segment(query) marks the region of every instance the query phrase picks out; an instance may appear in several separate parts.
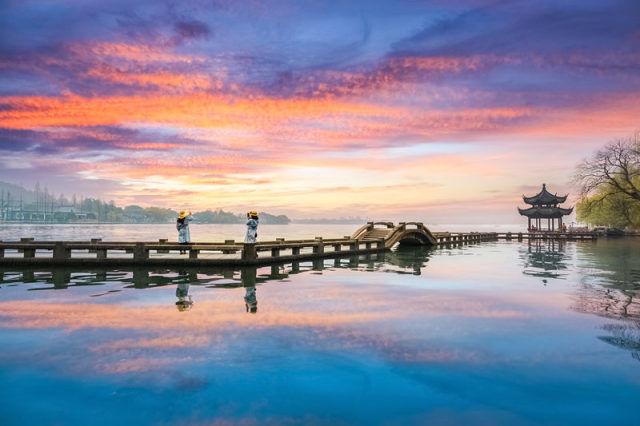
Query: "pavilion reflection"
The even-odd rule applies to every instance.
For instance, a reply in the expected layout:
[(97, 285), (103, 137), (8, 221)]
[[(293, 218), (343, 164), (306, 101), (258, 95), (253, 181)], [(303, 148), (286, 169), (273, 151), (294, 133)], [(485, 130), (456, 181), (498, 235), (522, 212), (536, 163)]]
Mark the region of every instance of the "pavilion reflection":
[(542, 278), (545, 283), (547, 278), (556, 279), (561, 279), (566, 275), (568, 268), (568, 262), (573, 258), (566, 252), (566, 242), (549, 240), (529, 240), (527, 244), (520, 250), (520, 257), (523, 262), (523, 274)]

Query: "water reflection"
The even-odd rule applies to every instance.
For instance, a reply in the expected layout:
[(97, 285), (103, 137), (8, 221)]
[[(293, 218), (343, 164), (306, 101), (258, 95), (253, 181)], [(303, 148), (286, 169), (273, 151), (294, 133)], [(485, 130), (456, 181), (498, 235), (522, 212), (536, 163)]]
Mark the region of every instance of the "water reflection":
[(640, 252), (637, 240), (627, 238), (614, 241), (606, 239), (601, 240), (596, 244), (587, 244), (581, 247), (577, 260), (578, 265), (582, 270), (584, 275), (573, 307), (576, 311), (596, 315), (613, 321), (603, 326), (602, 331), (606, 334), (597, 337), (602, 341), (619, 348), (630, 351), (634, 359), (640, 361)]
[(179, 311), (186, 311), (192, 308), (193, 302), (191, 296), (189, 295), (189, 291), (190, 283), (178, 283), (176, 289), (176, 293), (177, 301), (174, 303)]
[[(257, 268), (244, 268), (241, 273), (241, 277), (242, 283), (245, 288), (245, 294), (244, 299), (246, 312), (255, 314), (257, 311), (257, 305), (258, 305), (256, 292)], [(276, 275), (280, 275), (280, 268), (277, 266), (272, 267), (271, 274), (272, 276)]]
[[(181, 423), (186, 407), (199, 407), (188, 423), (264, 424), (301, 423), (336, 424), (335, 418), (322, 417), (333, 411), (350, 423), (457, 424), (547, 424), (588, 424), (629, 423), (639, 399), (637, 365), (640, 328), (633, 274), (615, 268), (636, 268), (634, 259), (597, 263), (589, 260), (597, 249), (606, 250), (608, 246), (568, 243), (561, 247), (528, 245), (514, 242), (429, 250), (412, 248), (384, 254), (230, 270), (212, 268), (100, 270), (0, 271), (0, 366), (0, 381), (13, 384), (0, 394), (6, 405), (18, 406), (16, 420), (23, 411), (49, 418), (54, 406), (72, 410), (84, 424), (96, 415), (76, 403), (80, 397), (90, 398), (105, 412), (128, 416), (126, 423)], [(37, 392), (46, 396), (46, 405), (27, 408), (21, 402)], [(422, 414), (444, 411), (443, 417), (431, 419)], [(491, 421), (507, 410), (509, 417)], [(539, 286), (542, 278), (555, 285)], [(398, 419), (399, 407), (408, 415)]]
[[(355, 271), (415, 275), (421, 275), (436, 251), (421, 247), (408, 247), (385, 253), (279, 264), (266, 267), (246, 267), (238, 269), (204, 268), (185, 268), (180, 270), (135, 268), (127, 270), (94, 269), (83, 271), (60, 268), (49, 270), (0, 270), (0, 285), (33, 284), (26, 289), (32, 291), (60, 290), (72, 287), (99, 287), (109, 283), (122, 283), (120, 288), (93, 292), (90, 297), (107, 297), (124, 289), (146, 289), (176, 285), (174, 303), (179, 312), (191, 311), (195, 304), (190, 289), (194, 286), (214, 289), (243, 288), (244, 294), (238, 303), (247, 313), (258, 314), (258, 286), (268, 282), (287, 281), (291, 276), (304, 273), (321, 274), (327, 270), (335, 271), (343, 269)], [(580, 277), (577, 284), (572, 287), (573, 298), (572, 310), (616, 320), (601, 328), (605, 334), (598, 339), (614, 346), (632, 351), (634, 358), (639, 359), (640, 335), (640, 303), (638, 299), (640, 262), (637, 252), (637, 242), (618, 242), (614, 243), (601, 242), (580, 244), (552, 241), (533, 241), (518, 245), (516, 250), (521, 263), (521, 271), (524, 275), (541, 279), (546, 285), (549, 280), (566, 280), (577, 271)]]
[(566, 242), (549, 240), (550, 241), (536, 240), (529, 240), (527, 244), (520, 249), (520, 256), (523, 261), (523, 274), (543, 278), (543, 283), (547, 283), (548, 278), (556, 279), (563, 278), (567, 274), (568, 264), (572, 258), (566, 251)]
[(617, 321), (602, 326), (602, 330), (608, 334), (597, 337), (602, 341), (625, 350), (631, 351), (634, 358), (640, 360), (640, 301), (638, 297), (640, 286), (640, 258), (638, 251), (638, 242), (632, 239), (612, 241), (606, 239), (593, 243), (571, 245), (576, 249), (575, 253), (567, 251), (567, 242), (545, 241), (531, 241), (520, 250), (520, 257), (523, 261), (523, 274), (543, 278), (543, 283), (548, 283), (547, 279), (565, 279), (569, 274), (570, 265), (575, 264), (580, 273), (581, 280), (575, 290), (574, 302), (572, 309), (578, 312), (600, 316)]
[[(117, 269), (91, 268), (83, 270), (60, 268), (46, 269), (0, 269), (0, 284), (25, 283), (33, 283), (42, 285), (37, 287), (30, 287), (28, 291), (54, 290), (85, 286), (99, 286), (109, 282), (122, 282), (125, 288), (143, 289), (173, 285), (188, 284), (179, 290), (188, 292), (188, 285), (203, 285), (209, 287), (246, 287), (248, 293), (253, 293), (251, 288), (266, 282), (285, 280), (291, 275), (308, 272), (321, 273), (326, 270), (346, 269), (361, 271), (371, 271), (419, 275), (431, 256), (432, 249), (424, 248), (402, 248), (392, 252), (353, 256), (345, 256), (332, 259), (321, 259), (310, 261), (275, 264), (267, 267), (244, 267), (239, 269), (219, 268), (184, 268), (176, 272), (170, 269), (145, 268)], [(176, 297), (182, 297), (177, 290)]]

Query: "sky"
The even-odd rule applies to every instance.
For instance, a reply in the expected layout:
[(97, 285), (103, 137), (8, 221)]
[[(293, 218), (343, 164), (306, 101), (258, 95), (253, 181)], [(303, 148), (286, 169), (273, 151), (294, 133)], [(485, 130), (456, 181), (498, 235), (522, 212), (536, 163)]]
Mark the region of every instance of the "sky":
[(0, 0), (0, 180), (32, 187), (37, 182), (56, 193), (94, 195), (118, 203), (195, 209), (220, 208), (233, 211), (262, 210), (297, 218), (356, 216), (370, 219), (421, 220), (430, 223), (519, 223), (517, 208), (523, 194), (534, 195), (544, 181), (552, 192), (570, 193), (570, 205), (578, 194), (571, 177), (577, 162), (615, 138), (628, 136), (640, 126), (640, 4), (637, 0), (495, 1), (474, 0), (390, 1), (316, 1)]

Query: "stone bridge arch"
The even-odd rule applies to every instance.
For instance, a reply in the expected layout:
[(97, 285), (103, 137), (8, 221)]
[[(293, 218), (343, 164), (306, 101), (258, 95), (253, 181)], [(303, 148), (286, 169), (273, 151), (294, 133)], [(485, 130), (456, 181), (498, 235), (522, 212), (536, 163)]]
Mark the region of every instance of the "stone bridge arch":
[(385, 247), (390, 248), (397, 244), (408, 245), (435, 245), (438, 241), (424, 224), (420, 222), (402, 222), (395, 226), (392, 222), (369, 222), (354, 233), (352, 238), (359, 240), (377, 240), (384, 239)]

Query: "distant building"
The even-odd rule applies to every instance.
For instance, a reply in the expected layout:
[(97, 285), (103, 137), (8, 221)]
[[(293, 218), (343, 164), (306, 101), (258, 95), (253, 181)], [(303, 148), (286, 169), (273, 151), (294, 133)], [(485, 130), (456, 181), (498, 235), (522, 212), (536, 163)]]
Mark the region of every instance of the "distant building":
[(523, 195), (523, 202), (533, 206), (525, 209), (518, 208), (520, 215), (528, 217), (528, 231), (534, 230), (541, 231), (545, 223), (544, 219), (546, 219), (546, 231), (562, 230), (562, 217), (572, 213), (574, 207), (568, 208), (563, 208), (558, 205), (566, 201), (568, 194), (564, 196), (558, 196), (547, 191), (546, 184), (542, 184), (542, 189), (539, 193), (533, 196), (529, 197)]

